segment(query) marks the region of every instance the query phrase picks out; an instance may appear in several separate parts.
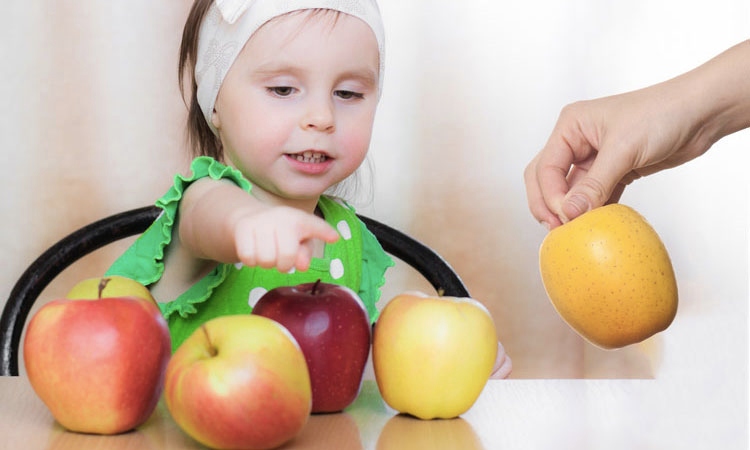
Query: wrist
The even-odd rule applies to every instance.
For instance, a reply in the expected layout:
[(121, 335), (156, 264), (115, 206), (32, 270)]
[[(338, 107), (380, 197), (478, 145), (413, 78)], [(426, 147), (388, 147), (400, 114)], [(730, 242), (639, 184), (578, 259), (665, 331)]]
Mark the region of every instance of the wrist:
[(686, 75), (692, 80), (689, 92), (693, 92), (697, 97), (695, 104), (700, 115), (703, 131), (711, 144), (728, 135), (750, 126), (750, 67), (750, 41), (745, 41), (733, 47)]

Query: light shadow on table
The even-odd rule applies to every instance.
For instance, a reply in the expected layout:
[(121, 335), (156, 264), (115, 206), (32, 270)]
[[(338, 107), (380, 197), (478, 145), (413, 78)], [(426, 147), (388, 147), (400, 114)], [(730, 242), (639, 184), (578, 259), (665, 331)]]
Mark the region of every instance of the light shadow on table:
[(283, 446), (279, 450), (289, 449), (297, 450), (306, 449), (304, 450), (318, 449), (322, 450), (335, 449), (359, 450), (364, 448), (362, 443), (357, 425), (351, 415), (346, 412), (327, 414), (312, 414), (300, 434)]
[(57, 422), (55, 422), (49, 436), (47, 450), (80, 449), (98, 449), (117, 450), (122, 449), (157, 450), (169, 448), (192, 449), (201, 449), (205, 448), (184, 433), (171, 419), (165, 404), (161, 400), (151, 417), (143, 424), (134, 430), (116, 435), (101, 435), (80, 433), (68, 431)]
[(418, 419), (411, 416), (399, 414), (390, 418), (383, 428), (377, 442), (377, 450), (447, 450), (451, 449), (474, 450), (484, 450), (481, 441), (470, 424), (462, 418), (425, 420)]
[(138, 431), (133, 431), (117, 435), (106, 435), (86, 434), (67, 431), (58, 424), (56, 424), (49, 437), (47, 449), (51, 450), (74, 449), (72, 448), (86, 449), (103, 448), (115, 450), (137, 448), (147, 450), (160, 448), (149, 442), (149, 438)]

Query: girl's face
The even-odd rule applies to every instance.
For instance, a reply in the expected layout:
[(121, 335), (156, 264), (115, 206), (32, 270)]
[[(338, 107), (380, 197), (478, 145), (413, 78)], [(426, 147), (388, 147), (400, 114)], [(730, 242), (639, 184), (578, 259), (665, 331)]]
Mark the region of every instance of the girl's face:
[(259, 28), (248, 41), (226, 76), (217, 97), (213, 122), (219, 133), (227, 159), (253, 183), (253, 194), (264, 202), (300, 207), (312, 211), (320, 195), (327, 189), (352, 174), (363, 162), (369, 145), (377, 102), (379, 56), (376, 38), (367, 24), (351, 15), (302, 11), (277, 17)]

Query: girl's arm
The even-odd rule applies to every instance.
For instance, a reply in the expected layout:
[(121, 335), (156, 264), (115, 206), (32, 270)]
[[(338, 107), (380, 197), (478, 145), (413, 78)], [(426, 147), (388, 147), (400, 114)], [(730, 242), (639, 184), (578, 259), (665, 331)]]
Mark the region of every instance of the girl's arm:
[(190, 186), (186, 191), (180, 206), (178, 229), (181, 243), (196, 258), (226, 263), (241, 262), (247, 266), (276, 267), (281, 271), (287, 271), (295, 267), (299, 270), (306, 270), (309, 265), (313, 239), (319, 239), (325, 242), (335, 242), (338, 238), (338, 233), (322, 219), (312, 214), (292, 207), (266, 205), (232, 183), (224, 180), (202, 179)]
[(294, 268), (303, 271), (308, 269), (313, 252), (314, 241), (335, 242), (339, 236), (335, 229), (315, 215), (292, 207), (266, 205), (230, 181), (204, 178), (194, 182), (185, 190), (180, 205), (172, 240), (165, 255), (164, 274), (151, 291), (159, 298), (174, 298), (211, 271), (219, 263), (242, 263), (247, 266), (275, 267), (283, 273)]

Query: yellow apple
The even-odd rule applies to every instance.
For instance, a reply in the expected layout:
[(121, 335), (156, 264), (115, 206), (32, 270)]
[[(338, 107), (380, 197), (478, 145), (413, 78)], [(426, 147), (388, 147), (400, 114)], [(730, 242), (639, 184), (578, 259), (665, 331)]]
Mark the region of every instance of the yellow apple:
[(203, 324), (181, 344), (172, 357), (167, 368), (164, 395), (167, 406), (175, 422), (189, 435), (204, 445), (214, 448), (237, 448), (268, 449), (277, 447), (298, 435), (308, 420), (312, 405), (311, 383), (305, 358), (301, 348), (287, 329), (271, 319), (256, 315), (228, 315), (209, 320)]
[(156, 301), (151, 294), (148, 288), (142, 284), (132, 279), (121, 276), (113, 275), (85, 279), (74, 285), (65, 297), (69, 299), (84, 300), (95, 300), (100, 298), (115, 297), (137, 297), (151, 302), (156, 304)]
[(497, 354), (497, 338), (494, 322), (488, 310), (478, 301), (470, 298), (436, 297), (417, 292), (407, 292), (393, 298), (383, 309), (374, 329), (373, 346), (373, 366), (378, 387), (385, 402), (397, 411), (415, 416), (421, 419), (452, 418), (464, 413), (473, 405), (484, 387), (492, 370)]
[(630, 207), (619, 204), (612, 204), (592, 210), (565, 224), (550, 231), (542, 243), (539, 256), (541, 277), (549, 299), (561, 317), (578, 333), (593, 344), (606, 349), (618, 348), (641, 341), (667, 328), (675, 317), (678, 301), (676, 280), (668, 252), (658, 235), (643, 217)]

